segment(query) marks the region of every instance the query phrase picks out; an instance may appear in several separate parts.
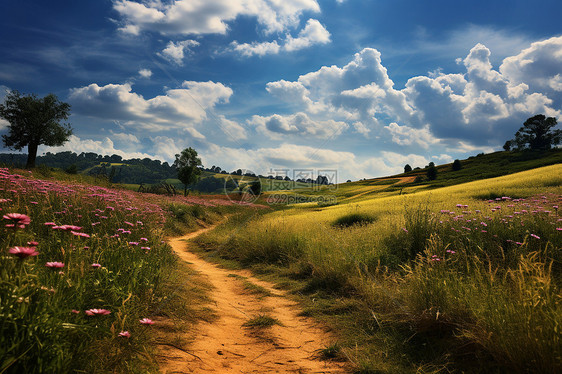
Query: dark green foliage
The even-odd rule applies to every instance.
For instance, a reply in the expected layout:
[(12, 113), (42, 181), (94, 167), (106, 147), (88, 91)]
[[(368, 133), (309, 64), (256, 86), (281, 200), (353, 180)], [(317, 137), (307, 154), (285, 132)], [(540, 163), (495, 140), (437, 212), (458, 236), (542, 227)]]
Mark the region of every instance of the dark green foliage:
[(184, 185), (184, 195), (187, 195), (187, 186), (196, 182), (201, 172), (200, 165), (201, 167), (202, 163), (197, 153), (193, 148), (190, 147), (183, 150), (180, 154), (176, 154), (176, 159), (173, 166), (177, 169), (178, 174), (178, 178)]
[(554, 130), (554, 128), (557, 124), (556, 118), (552, 117), (547, 117), (541, 114), (526, 119), (523, 126), (516, 132), (515, 137), (510, 145), (515, 145), (518, 150), (528, 149), (533, 150), (548, 150), (562, 142), (562, 130)]
[(462, 165), (460, 161), (461, 160), (455, 159), (452, 165), (452, 170), (454, 171), (458, 171), (462, 169)]
[(212, 177), (203, 178), (199, 180), (196, 184), (192, 185), (191, 189), (196, 190), (201, 192), (214, 193), (220, 193), (224, 192), (225, 187), (227, 184), (231, 188), (234, 183), (229, 179), (225, 184), (225, 179), (220, 178), (216, 178), (211, 176)]
[(408, 164), (407, 163), (404, 167), (404, 173), (407, 173), (412, 171), (412, 167)]
[(250, 192), (255, 196), (259, 196), (261, 193), (262, 185), (261, 187), (261, 183), (259, 180), (249, 184), (249, 192)]
[(438, 171), (434, 164), (430, 163), (426, 172), (426, 175), (429, 181), (434, 180), (437, 178)]
[(28, 147), (28, 155), (26, 164), (27, 168), (35, 167), (38, 145), (61, 146), (66, 142), (73, 132), (69, 124), (61, 124), (60, 122), (67, 119), (70, 113), (70, 105), (62, 102), (52, 93), (40, 99), (35, 95), (22, 95), (17, 91), (12, 91), (6, 95), (4, 104), (0, 104), (0, 117), (9, 122), (8, 134), (2, 136), (3, 142), (6, 147), (18, 150)]
[(509, 152), (510, 150), (511, 152), (512, 142), (513, 141), (509, 140), (507, 141), (506, 141), (503, 147), (504, 150)]
[(348, 227), (356, 225), (361, 225), (373, 223), (377, 218), (369, 214), (361, 213), (351, 213), (353, 214), (348, 214), (337, 219), (333, 224), (335, 226), (344, 227)]
[(77, 174), (78, 172), (78, 170), (76, 164), (73, 164), (71, 165), (65, 169), (65, 172), (69, 174)]

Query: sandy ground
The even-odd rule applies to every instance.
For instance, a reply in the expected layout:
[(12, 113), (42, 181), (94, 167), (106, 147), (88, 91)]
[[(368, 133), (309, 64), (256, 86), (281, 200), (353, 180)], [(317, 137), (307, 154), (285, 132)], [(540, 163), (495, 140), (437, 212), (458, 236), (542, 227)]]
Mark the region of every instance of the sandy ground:
[[(214, 288), (211, 295), (214, 304), (212, 308), (218, 316), (212, 323), (200, 322), (194, 338), (193, 330), (186, 332), (193, 342), (184, 349), (179, 349), (171, 345), (158, 345), (161, 373), (346, 373), (345, 364), (340, 362), (326, 361), (318, 359), (318, 351), (334, 343), (334, 338), (326, 329), (311, 319), (297, 315), (300, 311), (296, 303), (288, 299), (283, 292), (275, 289), (272, 284), (256, 279), (247, 271), (224, 270), (200, 258), (189, 251), (189, 240), (205, 231), (209, 228), (182, 237), (171, 239), (170, 243), (176, 253), (185, 261), (207, 278)], [(277, 319), (283, 324), (265, 328), (251, 328), (242, 326), (245, 322), (259, 315), (266, 315)], [(271, 295), (267, 296), (252, 293), (244, 288), (244, 280), (267, 289)]]

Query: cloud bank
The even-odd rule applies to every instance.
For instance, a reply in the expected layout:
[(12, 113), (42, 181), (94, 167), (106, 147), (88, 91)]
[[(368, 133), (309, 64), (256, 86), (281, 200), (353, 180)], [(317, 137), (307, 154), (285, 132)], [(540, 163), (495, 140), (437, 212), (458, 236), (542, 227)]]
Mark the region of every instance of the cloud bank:
[(113, 9), (118, 12), (122, 19), (121, 32), (137, 35), (141, 32), (148, 31), (159, 33), (163, 35), (189, 35), (212, 34), (226, 34), (229, 28), (228, 23), (241, 16), (247, 16), (256, 17), (258, 22), (268, 34), (285, 31), (287, 29), (298, 25), (301, 14), (305, 12), (320, 13), (320, 6), (316, 0), (218, 0), (178, 0), (171, 2), (163, 2), (159, 0), (140, 2), (125, 0), (117, 0), (113, 2)]
[(562, 78), (560, 71), (562, 64), (562, 37), (555, 37), (542, 41), (533, 43), (517, 55), (505, 58), (498, 70), (494, 69), (490, 61), (491, 51), (482, 44), (476, 44), (462, 62), (466, 72), (453, 74), (436, 73), (429, 76), (418, 76), (410, 78), (403, 89), (397, 89), (382, 62), (380, 51), (367, 47), (355, 55), (352, 61), (342, 67), (334, 66), (324, 66), (318, 70), (302, 75), (295, 81), (280, 80), (268, 83), (266, 89), (271, 95), (284, 101), (295, 109), (317, 117), (333, 118), (352, 123), (357, 132), (366, 136), (372, 132), (385, 136), (391, 135), (393, 142), (399, 145), (409, 146), (415, 144), (425, 149), (434, 144), (452, 144), (461, 141), (477, 146), (495, 146), (512, 136), (526, 118), (538, 113), (561, 118)]

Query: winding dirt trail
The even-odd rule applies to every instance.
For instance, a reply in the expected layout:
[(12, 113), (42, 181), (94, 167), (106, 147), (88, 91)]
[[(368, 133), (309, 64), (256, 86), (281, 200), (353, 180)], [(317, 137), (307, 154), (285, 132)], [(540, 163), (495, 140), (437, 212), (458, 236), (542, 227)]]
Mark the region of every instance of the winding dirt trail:
[[(211, 297), (213, 301), (212, 308), (219, 317), (213, 323), (200, 322), (195, 337), (187, 350), (178, 350), (166, 345), (160, 347), (160, 368), (163, 373), (290, 373), (346, 373), (345, 364), (339, 362), (323, 361), (317, 358), (318, 350), (325, 348), (334, 342), (334, 338), (326, 330), (309, 318), (299, 316), (299, 310), (296, 303), (285, 297), (284, 292), (275, 289), (272, 284), (256, 279), (247, 271), (224, 270), (200, 258), (189, 250), (189, 240), (200, 234), (211, 229), (211, 227), (177, 238), (170, 239), (170, 243), (175, 252), (194, 269), (206, 277), (213, 287)], [(250, 328), (242, 326), (245, 322), (259, 315), (266, 315), (277, 319), (282, 324), (264, 328)], [(248, 291), (249, 283), (263, 288), (259, 293)], [(193, 332), (188, 333), (193, 338)]]

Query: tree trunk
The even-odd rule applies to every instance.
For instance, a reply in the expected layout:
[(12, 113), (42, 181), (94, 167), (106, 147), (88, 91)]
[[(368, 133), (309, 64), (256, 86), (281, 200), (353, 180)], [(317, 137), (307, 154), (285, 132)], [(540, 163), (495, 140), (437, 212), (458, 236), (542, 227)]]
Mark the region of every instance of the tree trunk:
[(26, 169), (30, 169), (35, 167), (36, 157), (37, 156), (38, 144), (33, 143), (29, 143), (28, 146), (28, 156), (27, 160)]

